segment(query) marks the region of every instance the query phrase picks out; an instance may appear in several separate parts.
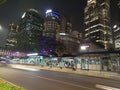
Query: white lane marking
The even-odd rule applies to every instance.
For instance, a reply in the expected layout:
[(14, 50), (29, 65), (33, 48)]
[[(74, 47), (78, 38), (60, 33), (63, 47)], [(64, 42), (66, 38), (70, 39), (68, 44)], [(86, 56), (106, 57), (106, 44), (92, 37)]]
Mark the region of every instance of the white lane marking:
[(79, 85), (71, 83), (58, 80), (45, 77), (37, 76), (38, 77), (42, 79), (43, 79), (56, 82), (59, 83), (69, 85), (82, 88), (90, 90), (97, 90), (92, 88), (91, 88)]
[(39, 71), (39, 69), (31, 68), (26, 67), (22, 66), (14, 66), (16, 65), (12, 66), (12, 68), (20, 69), (24, 70), (35, 71)]
[(97, 84), (96, 83), (96, 87), (101, 89), (108, 90), (120, 90), (119, 88), (112, 87), (103, 85)]

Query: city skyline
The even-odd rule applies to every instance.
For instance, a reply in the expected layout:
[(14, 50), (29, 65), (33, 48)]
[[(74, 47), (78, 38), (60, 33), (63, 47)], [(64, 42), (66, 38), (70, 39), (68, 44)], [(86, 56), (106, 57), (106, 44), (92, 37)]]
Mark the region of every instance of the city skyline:
[[(2, 12), (1, 14), (0, 21), (0, 25), (2, 25), (3, 29), (0, 33), (0, 39), (2, 36), (2, 41), (0, 42), (4, 42), (5, 38), (6, 38), (5, 36), (7, 35), (8, 29), (9, 24), (13, 22), (16, 24), (21, 17), (23, 13), (27, 10), (31, 8), (33, 8), (39, 11), (39, 13), (43, 16), (45, 15), (45, 11), (48, 9), (52, 9), (60, 13), (61, 14), (68, 16), (71, 16), (73, 21), (73, 30), (76, 30), (80, 32), (83, 31), (83, 29), (82, 31), (84, 25), (83, 22), (84, 14), (84, 10), (87, 0), (75, 0), (77, 1), (70, 0), (69, 2), (67, 1), (61, 1), (59, 2), (55, 0), (51, 0), (51, 2), (47, 0), (35, 0), (37, 1), (31, 0), (32, 1), (27, 0), (23, 1), (19, 0), (15, 1), (16, 0), (10, 0), (12, 1), (7, 1), (7, 2), (1, 5), (0, 6), (0, 11)], [(112, 23), (117, 23), (116, 20), (118, 18), (116, 13), (116, 4), (117, 0), (113, 0), (115, 1), (110, 1), (112, 2), (111, 7), (111, 12), (114, 12), (110, 15), (114, 18), (112, 18)]]
[[(19, 0), (16, 1), (13, 0), (9, 1), (8, 1), (0, 6), (0, 11), (2, 11), (0, 19), (1, 20), (0, 22), (3, 26), (7, 26), (12, 22), (17, 22), (21, 17), (23, 13), (27, 10), (31, 8), (33, 8), (39, 11), (39, 13), (43, 16), (45, 15), (45, 11), (48, 9), (52, 9), (58, 12), (61, 12), (59, 13), (67, 16), (71, 16), (73, 20), (73, 22), (75, 22), (78, 24), (74, 26), (75, 30), (76, 28), (80, 30), (80, 23), (82, 19), (83, 21), (83, 16), (85, 5), (86, 7), (87, 0), (75, 0), (77, 1), (70, 0), (69, 3), (67, 1), (63, 1), (59, 2), (55, 0), (51, 0), (51, 2), (50, 2), (47, 0), (35, 0), (37, 1), (31, 0), (32, 1), (27, 0), (23, 1)], [(117, 0), (113, 0), (115, 1), (111, 1), (111, 13), (112, 12), (115, 12), (113, 15), (112, 14), (110, 15), (114, 17), (112, 18), (118, 18), (116, 17), (118, 16), (114, 15), (116, 13), (115, 11), (116, 7), (115, 5), (117, 4)]]
[[(19, 0), (16, 1), (12, 0), (10, 1), (8, 1), (0, 6), (0, 11), (4, 11), (3, 12), (1, 15), (0, 19), (1, 19), (0, 23), (4, 26), (8, 26), (9, 23), (13, 22), (17, 22), (21, 17), (24, 12), (29, 9), (32, 8), (37, 9), (35, 10), (39, 11), (39, 13), (43, 16), (45, 15), (45, 11), (48, 9), (53, 9), (53, 10), (58, 12), (66, 16), (68, 16), (72, 17), (74, 23), (75, 22), (77, 21), (78, 24), (80, 21), (81, 17), (82, 19), (81, 14), (83, 14), (84, 11), (83, 8), (87, 0), (80, 0), (72, 1), (74, 0), (69, 1), (69, 4), (68, 1), (63, 1), (59, 2), (55, 0), (47, 1), (49, 0), (35, 0), (37, 1), (31, 0), (32, 1), (27, 0), (23, 1)], [(79, 28), (80, 28), (80, 24), (79, 27), (77, 27), (77, 25), (76, 24), (74, 28)], [(79, 22), (77, 20), (79, 17)], [(6, 15), (6, 19), (5, 17)]]

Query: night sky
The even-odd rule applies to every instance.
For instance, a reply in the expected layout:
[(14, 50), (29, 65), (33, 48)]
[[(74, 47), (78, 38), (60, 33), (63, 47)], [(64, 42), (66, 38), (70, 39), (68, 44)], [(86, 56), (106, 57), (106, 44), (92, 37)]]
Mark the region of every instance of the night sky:
[[(8, 25), (12, 22), (17, 23), (17, 22), (21, 17), (23, 13), (27, 10), (31, 8), (33, 8), (39, 11), (39, 13), (43, 16), (45, 15), (45, 11), (48, 9), (52, 9), (66, 16), (70, 16), (72, 17), (73, 25), (73, 30), (82, 31), (83, 27), (83, 16), (84, 8), (86, 4), (86, 1), (88, 0), (7, 0), (7, 2), (1, 5), (0, 6), (0, 26), (1, 24), (3, 28), (4, 29), (0, 31), (0, 39), (0, 46), (4, 44), (2, 42), (6, 41), (5, 40), (5, 36), (7, 35), (8, 29)], [(112, 23), (117, 23), (116, 19), (118, 18), (116, 11), (117, 11), (116, 6), (116, 1), (118, 0), (111, 0), (112, 4), (111, 5), (111, 9)], [(2, 37), (4, 38), (1, 38)]]

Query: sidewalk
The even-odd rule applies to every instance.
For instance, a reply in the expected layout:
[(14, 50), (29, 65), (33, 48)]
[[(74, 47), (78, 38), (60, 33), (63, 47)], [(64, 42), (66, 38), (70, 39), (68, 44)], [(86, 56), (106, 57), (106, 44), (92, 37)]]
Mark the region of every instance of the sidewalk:
[(78, 69), (74, 71), (72, 69), (66, 68), (62, 68), (62, 69), (55, 67), (51, 67), (53, 68), (46, 66), (43, 67), (39, 66), (26, 65), (16, 64), (10, 64), (11, 68), (13, 66), (20, 66), (29, 68), (40, 69), (49, 70), (63, 72), (72, 73), (85, 75), (99, 77), (107, 78), (116, 80), (120, 80), (120, 74), (111, 72), (106, 72), (100, 71), (102, 72), (98, 71), (92, 71), (82, 70), (78, 70)]

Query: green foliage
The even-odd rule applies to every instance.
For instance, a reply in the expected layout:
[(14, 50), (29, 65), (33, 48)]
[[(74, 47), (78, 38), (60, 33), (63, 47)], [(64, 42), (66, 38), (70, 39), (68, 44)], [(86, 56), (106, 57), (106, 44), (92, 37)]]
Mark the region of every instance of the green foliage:
[(66, 45), (65, 47), (64, 43), (58, 41), (56, 47), (56, 51), (59, 57), (60, 56), (64, 54), (66, 50)]
[(0, 79), (0, 90), (26, 90), (24, 88), (12, 85), (11, 84)]
[(2, 4), (6, 2), (6, 0), (0, 0), (0, 4)]

